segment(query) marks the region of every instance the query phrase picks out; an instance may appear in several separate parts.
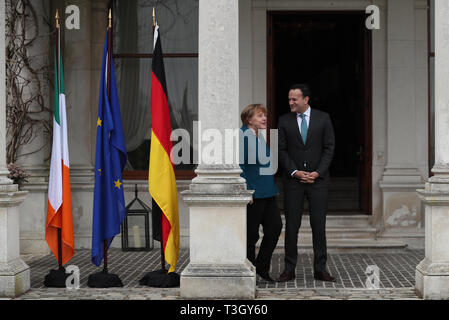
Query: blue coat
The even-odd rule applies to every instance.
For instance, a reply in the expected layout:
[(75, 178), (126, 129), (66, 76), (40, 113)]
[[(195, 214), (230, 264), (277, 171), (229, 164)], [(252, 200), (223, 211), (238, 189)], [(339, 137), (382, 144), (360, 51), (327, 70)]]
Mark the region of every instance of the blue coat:
[[(243, 172), (242, 172), (241, 176), (246, 179), (247, 187), (248, 190), (255, 190), (253, 197), (254, 199), (261, 198), (268, 198), (273, 197), (280, 193), (274, 182), (273, 172), (268, 169), (272, 161), (269, 148), (262, 137), (258, 137), (245, 125), (241, 127), (240, 133), (241, 137), (240, 150), (240, 166)], [(265, 150), (265, 154), (261, 151), (258, 150)]]

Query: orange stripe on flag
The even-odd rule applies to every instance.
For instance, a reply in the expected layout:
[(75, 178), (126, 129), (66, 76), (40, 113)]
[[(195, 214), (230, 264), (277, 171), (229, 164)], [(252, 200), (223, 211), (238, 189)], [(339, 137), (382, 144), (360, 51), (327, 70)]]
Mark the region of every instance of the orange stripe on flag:
[(46, 241), (51, 251), (56, 258), (59, 262), (58, 243), (58, 228), (62, 229), (61, 235), (62, 237), (62, 265), (66, 264), (74, 255), (74, 246), (73, 223), (71, 201), (70, 178), (70, 171), (68, 167), (63, 164), (62, 167), (63, 191), (62, 199), (63, 198), (62, 204), (56, 213), (48, 200), (46, 231)]
[(179, 225), (178, 206), (176, 182), (174, 170), (169, 156), (156, 135), (152, 131), (149, 173), (149, 191), (156, 202), (161, 209), (166, 220), (163, 232), (163, 240), (165, 258), (170, 267), (169, 272), (174, 272), (177, 262), (179, 254)]

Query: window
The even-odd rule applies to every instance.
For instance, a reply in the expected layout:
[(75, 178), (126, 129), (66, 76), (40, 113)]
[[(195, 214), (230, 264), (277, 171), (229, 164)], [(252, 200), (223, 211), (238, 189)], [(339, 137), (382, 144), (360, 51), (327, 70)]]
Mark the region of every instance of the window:
[[(124, 175), (126, 179), (147, 179), (150, 148), (151, 128), (151, 69), (153, 45), (152, 16), (153, 6), (155, 6), (157, 21), (159, 25), (162, 43), (172, 130), (180, 128), (185, 129), (189, 133), (192, 146), (193, 132), (193, 122), (198, 120), (198, 0), (113, 0), (113, 50), (125, 140), (128, 153), (128, 161)], [(176, 174), (178, 179), (189, 179), (194, 176), (193, 171), (195, 164), (182, 164), (175, 166)], [(190, 149), (190, 154), (192, 161), (194, 150)]]

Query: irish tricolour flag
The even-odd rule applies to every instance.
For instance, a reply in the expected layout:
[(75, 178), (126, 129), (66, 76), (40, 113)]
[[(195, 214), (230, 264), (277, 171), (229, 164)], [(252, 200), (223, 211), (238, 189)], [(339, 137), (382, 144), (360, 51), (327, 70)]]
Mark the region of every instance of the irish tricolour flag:
[(62, 61), (59, 48), (56, 49), (55, 56), (55, 82), (54, 105), (53, 130), (53, 143), (50, 172), (48, 194), (48, 202), (46, 228), (46, 240), (50, 249), (59, 262), (58, 235), (58, 229), (60, 229), (62, 258), (62, 265), (66, 264), (74, 254), (74, 240), (72, 210), (71, 202), (69, 153), (68, 149), (67, 134), (66, 108)]

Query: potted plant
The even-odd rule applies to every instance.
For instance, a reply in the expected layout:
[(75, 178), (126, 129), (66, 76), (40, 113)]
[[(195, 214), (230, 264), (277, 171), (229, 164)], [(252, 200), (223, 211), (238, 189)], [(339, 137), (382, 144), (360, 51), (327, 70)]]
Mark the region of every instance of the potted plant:
[(13, 163), (10, 163), (7, 167), (10, 173), (9, 172), (8, 178), (12, 179), (14, 184), (18, 184), (18, 189), (21, 190), (21, 188), (24, 182), (28, 182), (27, 178), (30, 176), (26, 171), (26, 169), (20, 167)]

